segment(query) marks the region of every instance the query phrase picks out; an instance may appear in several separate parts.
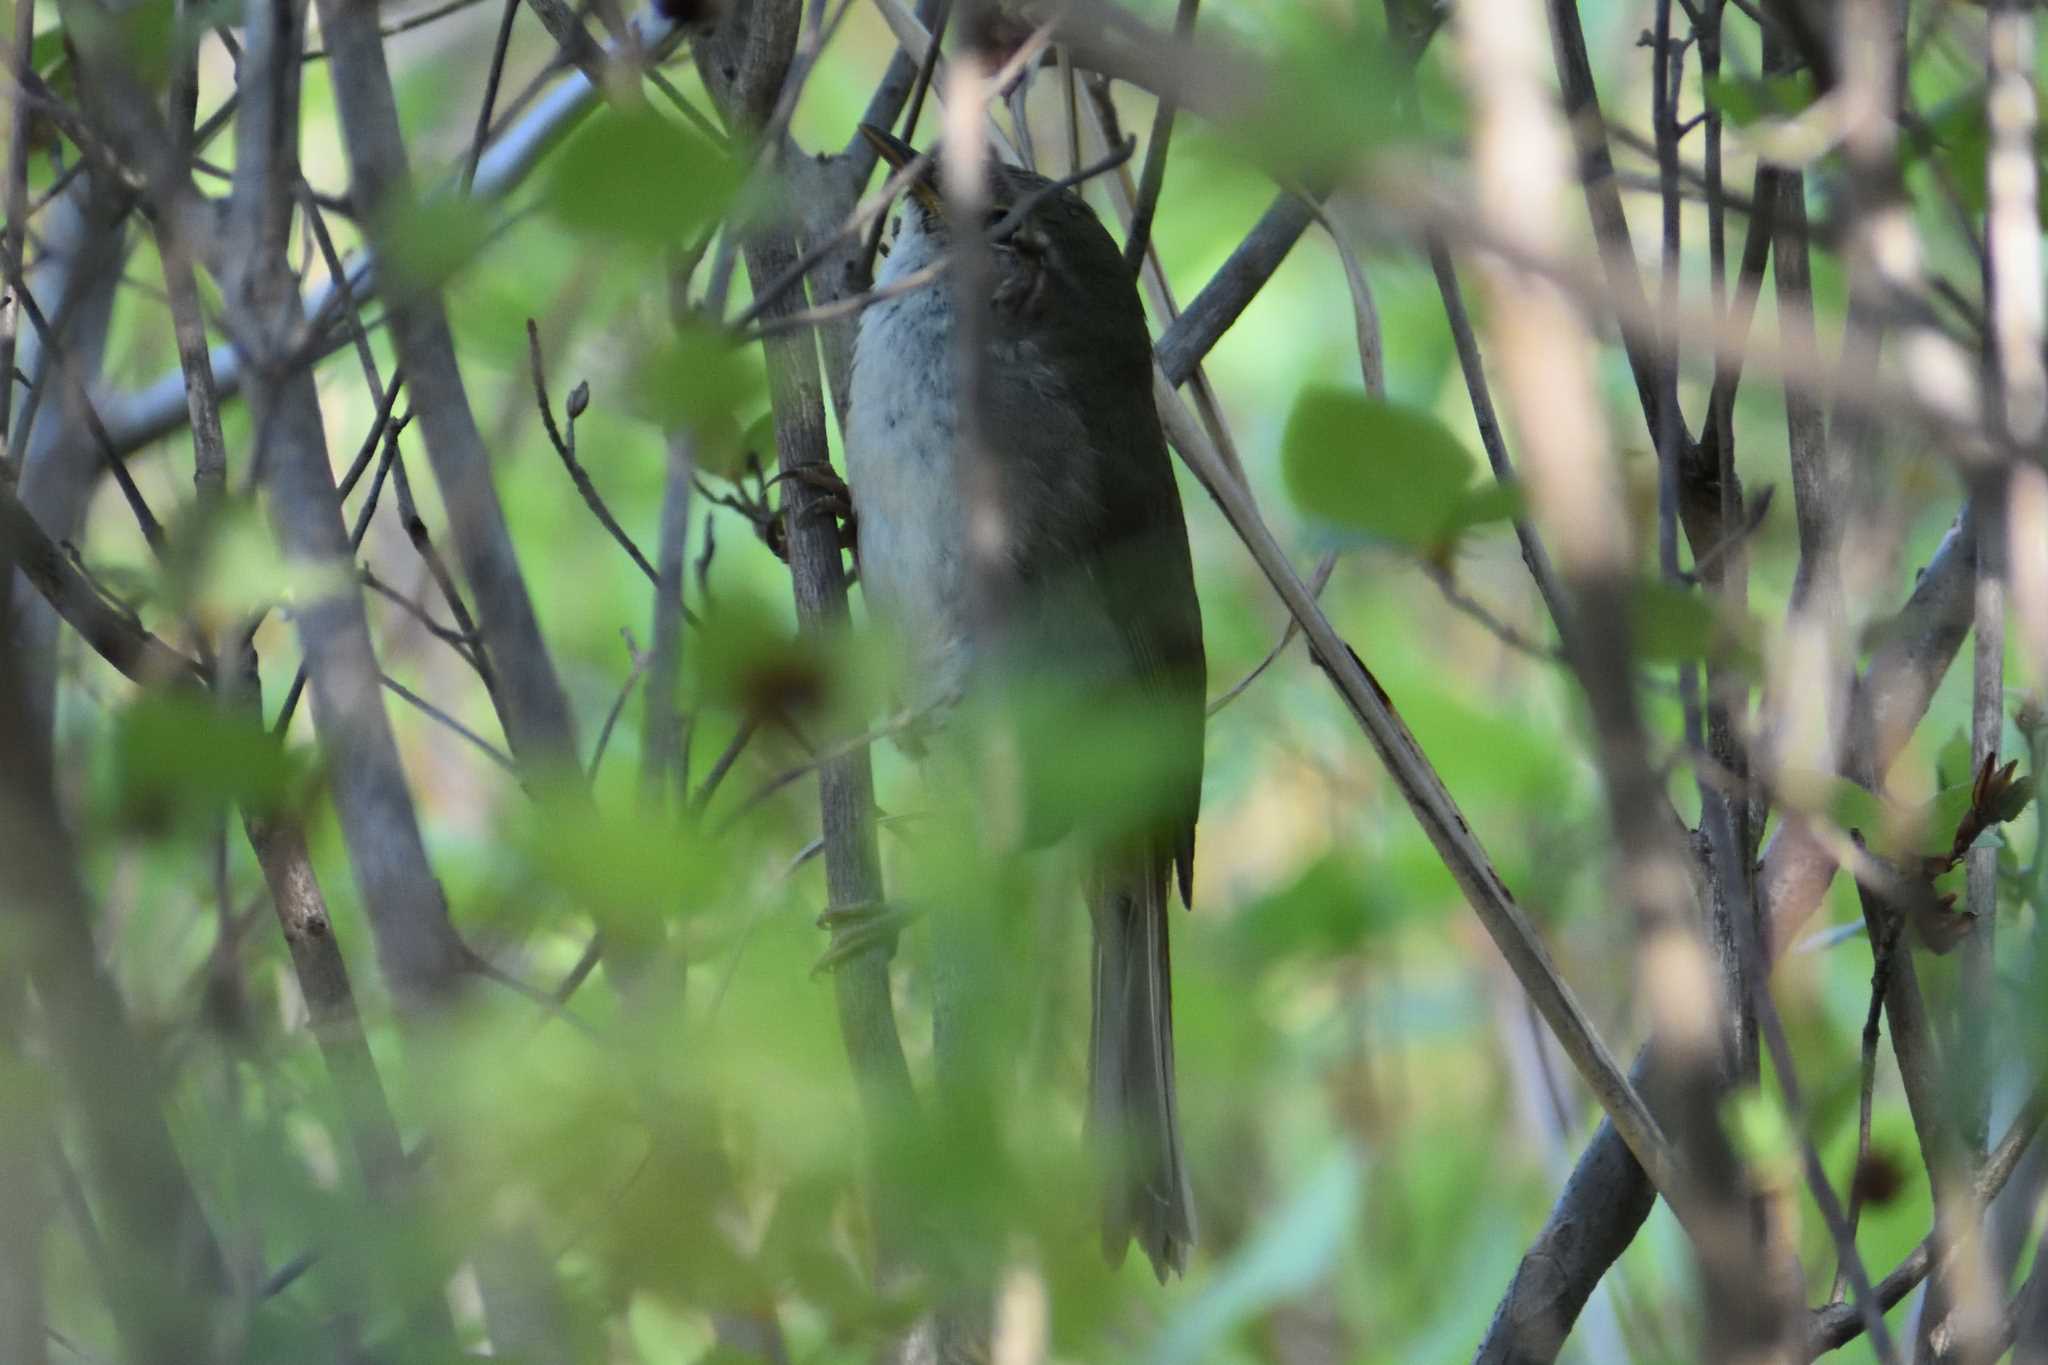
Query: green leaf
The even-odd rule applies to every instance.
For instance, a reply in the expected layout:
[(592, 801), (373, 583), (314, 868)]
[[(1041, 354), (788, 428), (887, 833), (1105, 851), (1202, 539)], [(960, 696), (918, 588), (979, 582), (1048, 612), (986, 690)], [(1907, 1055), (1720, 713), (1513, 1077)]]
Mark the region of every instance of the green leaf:
[(137, 825), (158, 826), (170, 815), (222, 801), (261, 810), (279, 801), (297, 768), (289, 754), (259, 726), (240, 722), (205, 698), (171, 695), (141, 697), (119, 714), (115, 734), (116, 768), (123, 816)]
[(61, 25), (36, 35), (31, 45), (30, 68), (47, 80), (52, 76), (68, 56), (67, 34)]
[(1958, 725), (1937, 753), (1935, 764), (1936, 780), (1943, 788), (1970, 781), (1974, 768), (1970, 741), (1966, 732)]
[(596, 236), (654, 247), (686, 240), (718, 217), (739, 185), (738, 171), (731, 160), (699, 136), (644, 106), (638, 109), (608, 109), (582, 127), (557, 154), (543, 197), (548, 210), (567, 227)]
[(409, 199), (386, 208), (379, 237), (399, 290), (416, 292), (437, 290), (474, 261), (488, 244), (492, 230), (491, 217), (466, 198), (439, 193), (423, 199)]
[(1714, 607), (1703, 595), (1661, 582), (1647, 581), (1638, 585), (1632, 611), (1637, 657), (1646, 662), (1675, 662), (1706, 657), (1714, 643), (1718, 625)]
[(1254, 971), (1285, 959), (1322, 960), (1353, 952), (1377, 929), (1384, 928), (1392, 917), (1382, 898), (1373, 894), (1374, 882), (1361, 876), (1346, 858), (1331, 854), (1312, 863), (1291, 885), (1255, 903), (1231, 920), (1230, 940), (1244, 966)]
[[(688, 427), (712, 437), (738, 428), (737, 413), (754, 410), (766, 388), (759, 348), (738, 348), (729, 338), (706, 326), (690, 326), (678, 331), (643, 353), (635, 365), (624, 401), (635, 414), (664, 429)], [(772, 449), (763, 452), (764, 463), (772, 463)]]
[(1880, 797), (1862, 786), (1844, 779), (1830, 779), (1826, 808), (1829, 819), (1843, 830), (1861, 832), (1867, 840), (1881, 840), (1889, 818), (1885, 804)]
[(1785, 118), (1802, 111), (1813, 103), (1815, 96), (1814, 84), (1809, 74), (1803, 73), (1763, 77), (1718, 77), (1704, 82), (1704, 92), (1707, 103), (1718, 110), (1736, 127), (1746, 127), (1768, 118)]
[(1494, 482), (1482, 482), (1466, 492), (1453, 518), (1452, 531), (1458, 533), (1492, 523), (1513, 520), (1522, 515), (1526, 502), (1519, 488)]
[(1283, 438), (1283, 468), (1289, 492), (1303, 511), (1312, 517), (1414, 549), (1434, 552), (1476, 511), (1490, 518), (1498, 512), (1468, 488), (1474, 467), (1468, 452), (1443, 424), (1419, 409), (1375, 400), (1357, 392), (1326, 386), (1309, 386), (1297, 398)]

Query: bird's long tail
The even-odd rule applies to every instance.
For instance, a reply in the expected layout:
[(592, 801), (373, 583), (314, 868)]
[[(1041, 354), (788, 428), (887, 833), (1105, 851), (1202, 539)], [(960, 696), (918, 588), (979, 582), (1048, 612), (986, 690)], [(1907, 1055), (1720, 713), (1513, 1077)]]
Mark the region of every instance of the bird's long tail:
[(1120, 1263), (1130, 1240), (1137, 1239), (1163, 1282), (1169, 1271), (1183, 1271), (1196, 1231), (1178, 1129), (1168, 935), (1170, 857), (1154, 851), (1136, 851), (1104, 860), (1090, 889), (1094, 934), (1089, 1133), (1104, 1176), (1103, 1246), (1112, 1264)]

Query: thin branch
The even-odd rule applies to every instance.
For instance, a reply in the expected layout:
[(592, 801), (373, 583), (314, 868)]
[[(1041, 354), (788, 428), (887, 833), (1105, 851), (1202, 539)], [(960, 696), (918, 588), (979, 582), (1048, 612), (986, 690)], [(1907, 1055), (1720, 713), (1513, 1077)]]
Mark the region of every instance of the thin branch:
[(484, 94), (480, 106), (470, 149), (461, 176), (461, 192), (466, 195), (469, 191), (487, 143), (514, 23), (520, 8), (520, 0), (505, 0), (489, 63)]
[[(660, 575), (613, 514), (578, 457), (574, 446), (575, 394), (571, 395), (571, 413), (567, 438), (557, 423), (547, 389), (541, 343), (536, 322), (530, 317), (527, 321), (530, 367), (537, 403), (547, 435), (584, 502), (603, 527), (652, 585), (660, 586)], [(682, 616), (693, 625), (697, 623), (695, 615), (684, 606)]]
[(1264, 522), (1199, 429), (1181, 407), (1165, 373), (1155, 377), (1155, 397), (1170, 439), (1222, 508), (1233, 527), (1308, 636), (1318, 662), (1366, 732), (1410, 808), (1482, 922), (1594, 1094), (1664, 1190), (1672, 1190), (1677, 1168), (1666, 1140), (1633, 1085), (1625, 1077), (1557, 969), (1436, 772), (1355, 653), (1339, 637), (1294, 571)]
[[(1877, 1054), (1880, 1037), (1883, 1005), (1889, 988), (1892, 954), (1899, 950), (1899, 925), (1895, 923), (1882, 940), (1873, 940), (1873, 964), (1870, 999), (1861, 1036), (1857, 1145), (1847, 1217), (1848, 1233), (1853, 1243), (1866, 1193), (1865, 1171), (1871, 1158), (1871, 1134)], [(1840, 1302), (1843, 1268), (1839, 1263), (1829, 1295), (1830, 1302)]]
[(685, 556), (696, 462), (693, 435), (680, 429), (668, 435), (659, 531), (660, 570), (653, 585), (651, 669), (646, 696), (640, 796), (647, 809), (658, 811), (667, 805), (672, 776), (680, 784), (688, 781), (679, 750), (677, 700), (682, 661), (683, 598), (686, 570)]
[(197, 682), (205, 678), (205, 669), (144, 629), (130, 614), (110, 603), (42, 529), (11, 488), (0, 486), (0, 548), (27, 580), (94, 651), (124, 676), (144, 686), (180, 679)]
[[(436, 292), (421, 289), (389, 302), (395, 344), (448, 516), (454, 551), (477, 603), (477, 618), (498, 686), (495, 694), (513, 751), (529, 764), (582, 772), (574, 722), (538, 623), (495, 488), (493, 471), (457, 362), (444, 308)], [(387, 246), (391, 208), (411, 197), (411, 173), (374, 8), (339, 0), (320, 0), (318, 14), (332, 53), (330, 65), (351, 173), (351, 199), (363, 216), (373, 243)], [(483, 162), (476, 162), (474, 180), (482, 180)]]
[(731, 739), (714, 762), (712, 767), (690, 802), (690, 807), (693, 814), (701, 817), (715, 794), (759, 729), (759, 719), (751, 714), (744, 718)]
[[(2038, 1086), (1970, 1182), (1970, 1195), (1980, 1207), (1987, 1204), (2004, 1188), (2048, 1116), (2048, 1092)], [(1807, 1352), (1810, 1359), (1840, 1348), (1861, 1335), (1865, 1323), (1859, 1306), (1836, 1302), (1811, 1313), (1808, 1326)], [(1928, 1237), (1872, 1288), (1878, 1304), (1888, 1312), (1921, 1283), (1934, 1263), (1934, 1238)]]
[(464, 739), (499, 766), (516, 777), (520, 775), (520, 769), (510, 755), (499, 749), (472, 729), (387, 674), (381, 674), (382, 685), (430, 719)]
[[(479, 5), (484, 0), (449, 0), (440, 5), (383, 26), (379, 34), (386, 38), (398, 36), (430, 25)], [(302, 59), (308, 63), (327, 59), (329, 54), (325, 48), (308, 48)]]
[(586, 772), (586, 780), (594, 784), (617, 723), (633, 690), (647, 669), (651, 657), (639, 649), (630, 628), (622, 628), (621, 633), (628, 652), (630, 663), (629, 671), (603, 721)]
[[(1176, 101), (1168, 94), (1158, 99), (1152, 128), (1146, 143), (1147, 150), (1136, 203), (1124, 245), (1125, 266), (1133, 275), (1137, 274), (1146, 257), (1153, 223), (1164, 181), (1167, 152), (1177, 112)], [(1176, 38), (1184, 44), (1192, 38), (1200, 0), (1179, 0), (1174, 29)]]
[[(1244, 692), (1277, 660), (1300, 631), (1300, 621), (1290, 613), (1279, 640), (1247, 674), (1209, 703), (1206, 713), (1211, 719)], [(1319, 600), (1333, 573), (1337, 560), (1335, 554), (1325, 554), (1318, 562), (1308, 584), (1309, 593), (1314, 599)]]

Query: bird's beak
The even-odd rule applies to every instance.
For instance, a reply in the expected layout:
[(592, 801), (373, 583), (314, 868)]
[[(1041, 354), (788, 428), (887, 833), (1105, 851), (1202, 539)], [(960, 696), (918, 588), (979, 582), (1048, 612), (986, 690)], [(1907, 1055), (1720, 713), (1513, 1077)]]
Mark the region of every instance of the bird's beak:
[[(881, 159), (894, 170), (901, 170), (919, 156), (916, 149), (887, 130), (868, 123), (860, 123), (859, 130)], [(942, 199), (929, 165), (910, 183), (909, 192), (926, 209), (937, 210), (942, 207)]]

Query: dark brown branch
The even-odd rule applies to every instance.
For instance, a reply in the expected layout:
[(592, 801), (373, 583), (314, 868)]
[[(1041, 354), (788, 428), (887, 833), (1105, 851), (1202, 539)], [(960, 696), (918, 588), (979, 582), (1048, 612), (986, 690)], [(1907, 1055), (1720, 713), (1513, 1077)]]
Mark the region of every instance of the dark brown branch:
[[(1617, 313), (1624, 319), (1644, 316), (1647, 310), (1639, 269), (1617, 183), (1576, 0), (1546, 0), (1564, 109), (1579, 155), (1579, 174), (1611, 294), (1617, 302)], [(1664, 430), (1657, 361), (1651, 343), (1625, 321), (1621, 332), (1648, 431), (1656, 433)]]

